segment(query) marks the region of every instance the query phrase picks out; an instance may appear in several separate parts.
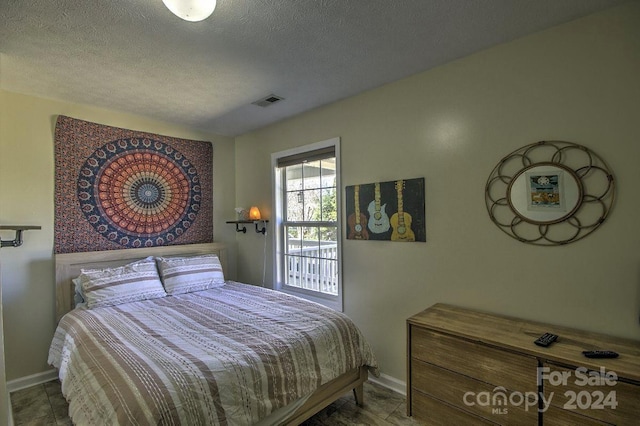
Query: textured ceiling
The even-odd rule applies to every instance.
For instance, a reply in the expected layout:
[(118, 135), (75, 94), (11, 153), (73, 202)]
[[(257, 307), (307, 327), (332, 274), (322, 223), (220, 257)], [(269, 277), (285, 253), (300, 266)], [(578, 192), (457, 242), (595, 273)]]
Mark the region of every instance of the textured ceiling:
[[(183, 21), (171, 14), (160, 0), (0, 0), (0, 88), (8, 91), (86, 104), (143, 115), (222, 135), (238, 135), (310, 109), (362, 92), (510, 40), (625, 2), (617, 0), (219, 0), (214, 14), (207, 20), (196, 23)], [(286, 99), (264, 108), (250, 104), (272, 93)]]

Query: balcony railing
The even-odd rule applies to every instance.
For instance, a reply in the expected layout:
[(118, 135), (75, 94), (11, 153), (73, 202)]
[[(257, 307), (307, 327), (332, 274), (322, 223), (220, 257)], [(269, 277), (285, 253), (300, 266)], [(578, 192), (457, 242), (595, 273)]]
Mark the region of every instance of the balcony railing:
[[(287, 278), (287, 285), (299, 288), (322, 292), (322, 293), (338, 295), (338, 273), (337, 244), (333, 243), (320, 243), (320, 246), (317, 245), (300, 248), (299, 242), (296, 246), (291, 246), (286, 257), (288, 275)], [(290, 244), (294, 241), (289, 240)]]

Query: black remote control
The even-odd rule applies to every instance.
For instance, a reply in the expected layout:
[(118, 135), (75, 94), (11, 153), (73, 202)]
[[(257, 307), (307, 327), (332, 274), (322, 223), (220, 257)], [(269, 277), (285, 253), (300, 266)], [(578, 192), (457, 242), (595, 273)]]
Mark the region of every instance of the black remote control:
[(535, 339), (534, 343), (539, 346), (546, 347), (550, 345), (552, 343), (557, 340), (558, 336), (554, 334), (550, 333), (545, 333), (536, 340)]
[(582, 352), (585, 357), (590, 358), (616, 358), (620, 355), (619, 354), (613, 351), (601, 350), (593, 350), (589, 351), (584, 351)]

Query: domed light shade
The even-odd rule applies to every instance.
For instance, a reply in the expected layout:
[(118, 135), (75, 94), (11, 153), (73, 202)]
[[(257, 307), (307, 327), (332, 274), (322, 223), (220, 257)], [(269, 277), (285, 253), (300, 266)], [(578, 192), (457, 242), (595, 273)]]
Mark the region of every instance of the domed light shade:
[(210, 16), (216, 8), (216, 0), (163, 0), (163, 2), (168, 9), (177, 16), (184, 20), (194, 22), (202, 21)]

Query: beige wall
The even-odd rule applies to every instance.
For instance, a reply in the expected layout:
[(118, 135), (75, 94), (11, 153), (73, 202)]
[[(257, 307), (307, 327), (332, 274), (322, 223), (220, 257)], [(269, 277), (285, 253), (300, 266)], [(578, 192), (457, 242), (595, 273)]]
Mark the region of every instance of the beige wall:
[[(640, 289), (640, 192), (640, 5), (636, 2), (548, 30), (480, 53), (412, 77), (345, 100), (236, 139), (236, 188), (238, 205), (256, 204), (265, 211), (271, 211), (270, 153), (339, 136), (342, 141), (342, 186), (424, 176), (426, 180), (427, 243), (408, 243), (344, 241), (343, 259), (345, 312), (361, 327), (377, 354), (383, 373), (402, 380), (405, 376), (405, 318), (437, 302), (443, 302), (639, 339)], [(563, 247), (539, 247), (520, 243), (501, 232), (489, 219), (484, 202), (484, 186), (493, 167), (505, 155), (522, 146), (541, 140), (564, 140), (586, 145), (604, 158), (615, 173), (619, 197), (608, 220), (601, 228), (581, 241)], [(238, 237), (238, 268), (240, 280), (259, 284), (262, 274), (262, 236), (245, 234)], [(272, 264), (271, 238), (268, 234), (267, 265)]]
[[(66, 115), (113, 126), (185, 138), (212, 141), (214, 148), (214, 240), (222, 242), (230, 242), (230, 264), (227, 272), (230, 277), (235, 277), (235, 232), (223, 222), (232, 215), (235, 204), (234, 159), (233, 139), (199, 132), (142, 117), (75, 104), (48, 100), (0, 91), (0, 224), (25, 224), (42, 226), (42, 231), (26, 231), (24, 246), (17, 248), (1, 249), (5, 344), (7, 381), (46, 371), (50, 368), (47, 364), (48, 349), (55, 327), (54, 270), (53, 256), (54, 192), (54, 153), (53, 136), (57, 115)], [(13, 234), (2, 232), (3, 239), (13, 239)]]

